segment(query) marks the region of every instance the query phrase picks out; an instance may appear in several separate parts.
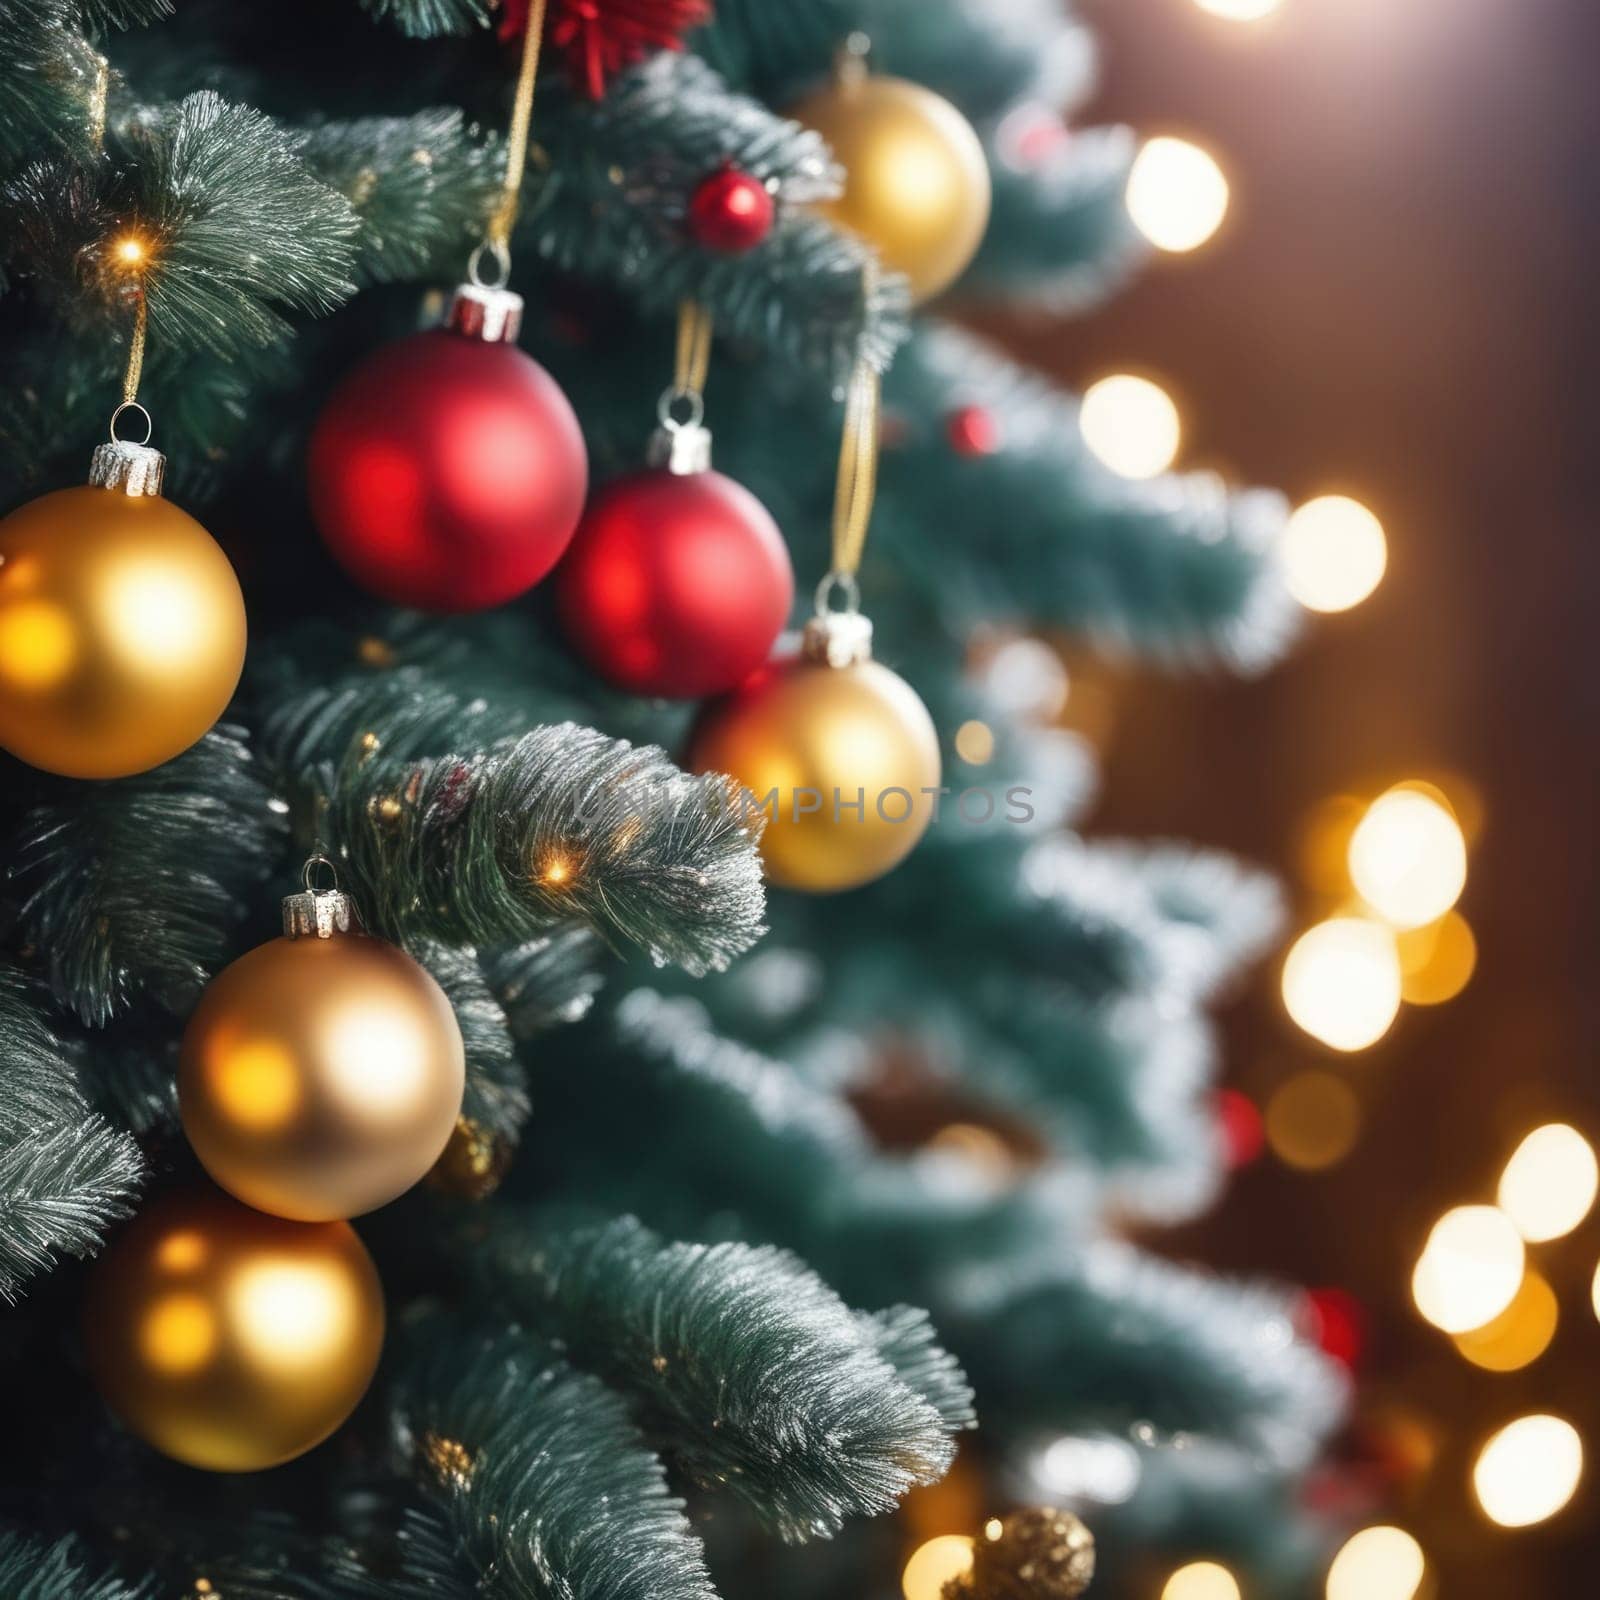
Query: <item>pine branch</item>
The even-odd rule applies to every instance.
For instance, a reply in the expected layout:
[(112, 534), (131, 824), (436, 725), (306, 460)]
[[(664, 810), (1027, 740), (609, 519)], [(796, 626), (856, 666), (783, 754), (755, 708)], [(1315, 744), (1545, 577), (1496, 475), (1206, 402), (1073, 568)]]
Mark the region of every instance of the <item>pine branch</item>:
[(287, 841), (286, 818), (267, 787), (243, 729), (219, 725), (189, 752), (147, 773), (110, 783), (64, 785), (25, 817), (15, 842), (13, 876), (24, 895), (20, 924), (33, 945), (48, 956), (50, 983), (57, 1002), (94, 1027), (103, 1026), (144, 994), (182, 1016), (224, 957), (232, 930), (249, 907), (255, 891), (277, 864)]
[(483, 971), (516, 1039), (526, 1039), (559, 1026), (575, 1022), (587, 1014), (605, 981), (601, 968), (606, 952), (598, 939), (588, 928), (568, 928), (520, 945), (485, 953)]
[[(908, 620), (932, 606), (952, 635), (963, 639), (981, 616), (990, 625), (1075, 627), (1106, 643), (1177, 662), (1219, 660), (1243, 670), (1259, 669), (1281, 652), (1298, 611), (1284, 589), (1272, 549), (1287, 510), (1277, 494), (1227, 491), (1218, 479), (1200, 475), (1136, 482), (1116, 477), (1094, 459), (1080, 439), (1076, 404), (968, 336), (949, 328), (922, 329), (887, 377), (885, 404), (918, 422), (903, 448), (885, 454), (875, 538), (878, 554), (899, 576), (908, 637), (917, 637)], [(935, 423), (964, 403), (985, 406), (995, 417), (1001, 444), (992, 457), (955, 460)]]
[(1331, 1362), (1297, 1337), (1287, 1297), (1257, 1286), (1223, 1281), (1155, 1259), (1118, 1242), (1102, 1239), (1068, 1260), (992, 1268), (961, 1280), (958, 1305), (944, 1309), (983, 1400), (989, 1425), (1074, 1427), (1147, 1421), (1160, 1431), (1209, 1435), (1243, 1444), (1278, 1471), (1303, 1469), (1342, 1411), (1345, 1385)]
[(77, 0), (77, 6), (87, 27), (97, 32), (128, 29), (145, 26), (175, 15), (176, 11), (175, 0)]
[(411, 952), (443, 987), (461, 1028), (466, 1055), (467, 1078), (462, 1114), (501, 1142), (514, 1143), (531, 1110), (524, 1070), (517, 1058), (508, 1021), (472, 947), (451, 947), (425, 940), (411, 946)]
[[(6, 43), (6, 67), (0, 74), (0, 177), (14, 164), (49, 153), (88, 151), (88, 109), (97, 73), (97, 55), (78, 31), (69, 0), (0, 0), (0, 36)], [(9, 238), (0, 241), (0, 268), (11, 255)]]
[(362, 223), (356, 274), (363, 284), (425, 279), (461, 270), (469, 247), (477, 241), (500, 186), (503, 155), (495, 143), (470, 135), (460, 110), (444, 108), (421, 111), (411, 116), (327, 123), (301, 135), (296, 148), (311, 173), (345, 197)]
[(107, 1226), (129, 1214), (145, 1168), (134, 1141), (90, 1112), (66, 1054), (37, 1007), (37, 990), (15, 969), (0, 966), (0, 1060), (5, 1070), (0, 1082), (0, 1299), (15, 1303), (28, 1279), (51, 1268), (57, 1255), (87, 1256), (96, 1252)]
[(480, 1600), (485, 1592), (476, 1574), (472, 1573), (443, 1514), (435, 1507), (408, 1509), (395, 1536), (393, 1559), (381, 1565), (364, 1563), (352, 1550), (334, 1554), (331, 1576), (311, 1589), (315, 1600)]
[(622, 1400), (592, 1377), (575, 1373), (525, 1333), (480, 1334), (437, 1320), (424, 1320), (409, 1331), (397, 1401), (420, 1475), (449, 1521), (454, 1538), (488, 1585), (533, 1600), (716, 1600), (700, 1548), (677, 1501), (668, 1494), (664, 1469), (629, 1419)]
[[(886, 1513), (911, 1487), (941, 1478), (954, 1455), (949, 1432), (970, 1422), (970, 1398), (952, 1361), (937, 1350), (919, 1313), (900, 1311), (886, 1324), (854, 1315), (799, 1259), (769, 1247), (665, 1243), (630, 1217), (595, 1226), (535, 1213), (491, 1238), (491, 1283), (516, 1315), (532, 1321), (640, 1406), (654, 1436), (703, 1486), (725, 1486), (792, 1542), (834, 1535), (848, 1517)], [(896, 1355), (937, 1392), (938, 1404), (898, 1378)]]
[(492, 751), (416, 762), (356, 757), (333, 776), (319, 811), (355, 878), (365, 914), (379, 931), (488, 946), (521, 942), (575, 923), (584, 923), (608, 940), (640, 946), (659, 964), (673, 963), (694, 974), (722, 968), (760, 934), (764, 898), (750, 821), (720, 781), (687, 777), (660, 753), (565, 723), (537, 730)]
[(931, 1404), (950, 1433), (977, 1426), (972, 1391), (956, 1358), (938, 1344), (936, 1332), (925, 1310), (902, 1305), (875, 1313), (858, 1313), (859, 1326), (874, 1340), (879, 1353), (894, 1369), (901, 1382)]
[(460, 33), (489, 25), (495, 0), (359, 0), (360, 6), (378, 20), (388, 22), (410, 37), (429, 37)]
[[(553, 85), (540, 104), (539, 137), (549, 162), (526, 209), (520, 235), (556, 267), (615, 282), (651, 314), (666, 314), (688, 296), (710, 309), (720, 330), (834, 382), (842, 381), (859, 356), (885, 367), (906, 331), (907, 297), (902, 279), (877, 273), (863, 244), (802, 211), (805, 202), (836, 192), (839, 178), (819, 137), (729, 89), (705, 63), (693, 56), (666, 51), (618, 78), (598, 104)], [(762, 245), (740, 256), (713, 255), (691, 242), (681, 223), (693, 186), (726, 161), (777, 187), (785, 203), (778, 223)]]
[[(1130, 128), (1106, 127), (1074, 131), (1044, 155), (1024, 161), (991, 144), (992, 211), (982, 246), (962, 284), (963, 294), (1025, 302), (1057, 314), (1081, 312), (1117, 287), (1149, 253), (1128, 214), (1124, 198), (1128, 173), (1138, 145)], [(1002, 141), (1009, 136), (1003, 127), (992, 138)]]
[(0, 1530), (0, 1592), (10, 1600), (146, 1600), (153, 1592), (145, 1583), (129, 1584), (112, 1575), (91, 1576), (76, 1540), (64, 1538), (49, 1546), (29, 1539), (14, 1531)]
[(152, 341), (159, 345), (207, 349), (225, 357), (278, 342), (292, 331), (279, 307), (321, 315), (350, 296), (358, 220), (345, 199), (311, 176), (295, 150), (292, 138), (254, 108), (230, 104), (204, 91), (122, 131), (125, 145), (134, 160), (134, 225), (150, 231), (151, 262), (146, 275)]

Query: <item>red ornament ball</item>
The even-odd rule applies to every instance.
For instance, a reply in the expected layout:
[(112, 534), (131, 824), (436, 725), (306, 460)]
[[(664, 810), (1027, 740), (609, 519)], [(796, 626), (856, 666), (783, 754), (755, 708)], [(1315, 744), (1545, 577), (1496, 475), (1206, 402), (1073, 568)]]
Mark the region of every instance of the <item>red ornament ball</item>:
[(690, 233), (705, 249), (737, 255), (755, 248), (769, 236), (775, 219), (775, 203), (772, 194), (759, 179), (730, 165), (711, 174), (698, 185), (690, 201), (688, 217)]
[(961, 406), (949, 414), (946, 423), (947, 436), (952, 447), (959, 455), (966, 457), (981, 457), (991, 455), (999, 448), (1000, 440), (999, 426), (992, 412), (976, 404)]
[(571, 405), (550, 375), (518, 347), (439, 328), (383, 347), (354, 369), (329, 400), (312, 436), (308, 466), (312, 511), (330, 551), (359, 584), (390, 602), (432, 611), (461, 612), (490, 608), (522, 594), (551, 570), (566, 549), (582, 513), (588, 474), (585, 443)]
[(788, 550), (776, 523), (755, 496), (728, 477), (711, 470), (682, 475), (651, 468), (612, 482), (595, 497), (555, 581), (559, 614), (569, 641), (598, 674), (616, 686), (651, 697), (697, 698), (730, 690), (766, 661), (789, 616), (795, 585)]

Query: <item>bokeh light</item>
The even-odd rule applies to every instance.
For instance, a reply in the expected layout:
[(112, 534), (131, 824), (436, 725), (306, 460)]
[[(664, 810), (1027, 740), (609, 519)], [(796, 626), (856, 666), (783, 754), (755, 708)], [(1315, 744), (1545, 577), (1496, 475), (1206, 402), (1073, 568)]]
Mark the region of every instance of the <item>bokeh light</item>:
[(1396, 787), (1377, 797), (1351, 835), (1348, 864), (1355, 888), (1373, 909), (1397, 927), (1412, 928), (1438, 920), (1452, 907), (1465, 887), (1467, 871), (1466, 843), (1452, 811), (1430, 795), (1412, 787)]
[(949, 1580), (967, 1572), (971, 1568), (974, 1541), (968, 1536), (951, 1534), (936, 1537), (921, 1545), (908, 1560), (902, 1575), (902, 1589), (905, 1600), (940, 1600), (944, 1586)]
[(1452, 910), (1440, 919), (1414, 929), (1402, 930), (1396, 937), (1402, 972), (1402, 996), (1408, 1004), (1427, 1006), (1445, 1003), (1459, 995), (1470, 981), (1477, 963), (1477, 944), (1471, 928), (1459, 911)]
[(1509, 1217), (1495, 1206), (1473, 1205), (1454, 1208), (1436, 1222), (1413, 1272), (1412, 1291), (1419, 1312), (1445, 1333), (1460, 1334), (1483, 1326), (1509, 1308), (1522, 1282), (1525, 1262), (1524, 1240)]
[(1510, 1423), (1493, 1435), (1482, 1448), (1473, 1471), (1473, 1487), (1482, 1509), (1491, 1520), (1504, 1527), (1529, 1527), (1555, 1515), (1572, 1499), (1584, 1470), (1582, 1439), (1569, 1422), (1551, 1415), (1529, 1415)]
[(1054, 1495), (1076, 1499), (1092, 1499), (1105, 1504), (1120, 1504), (1131, 1498), (1141, 1479), (1141, 1462), (1136, 1448), (1124, 1439), (1106, 1434), (1066, 1436), (1053, 1441), (1040, 1452), (1034, 1464), (1034, 1474), (1041, 1486)]
[(1397, 1016), (1401, 1001), (1401, 974), (1395, 940), (1390, 930), (1364, 918), (1336, 917), (1312, 927), (1295, 942), (1285, 959), (1281, 984), (1283, 999), (1290, 1016), (1304, 1031), (1339, 1051), (1352, 1052), (1367, 1048), (1384, 1036)]
[(1526, 1271), (1517, 1293), (1505, 1311), (1481, 1327), (1455, 1336), (1456, 1348), (1465, 1359), (1485, 1370), (1499, 1372), (1518, 1371), (1539, 1358), (1552, 1342), (1559, 1322), (1559, 1307), (1555, 1293), (1545, 1279), (1531, 1269)]
[(1566, 1236), (1581, 1223), (1593, 1207), (1600, 1178), (1594, 1150), (1581, 1133), (1567, 1124), (1549, 1124), (1529, 1132), (1507, 1163), (1499, 1184), (1497, 1201), (1528, 1242), (1544, 1242)]
[(1327, 1600), (1412, 1600), (1421, 1586), (1426, 1567), (1423, 1549), (1411, 1535), (1393, 1526), (1373, 1526), (1354, 1534), (1338, 1552), (1329, 1570), (1326, 1586)]
[(1597, 1319), (1600, 1319), (1600, 1265), (1597, 1265), (1591, 1287), (1591, 1303)]
[(1240, 21), (1260, 20), (1278, 9), (1283, 0), (1195, 0), (1201, 10), (1227, 20)]
[(1387, 542), (1381, 522), (1364, 505), (1344, 495), (1330, 495), (1313, 499), (1300, 506), (1287, 521), (1280, 546), (1280, 561), (1287, 589), (1305, 608), (1321, 613), (1339, 613), (1364, 601), (1380, 584), (1387, 566)]
[(1085, 391), (1080, 408), (1080, 427), (1085, 444), (1101, 462), (1122, 476), (1134, 479), (1152, 478), (1168, 469), (1175, 460), (1181, 440), (1181, 423), (1175, 403), (1159, 385), (1145, 378), (1120, 373), (1095, 382)]
[(1210, 239), (1225, 218), (1229, 201), (1229, 185), (1219, 165), (1209, 153), (1186, 140), (1161, 135), (1146, 142), (1132, 164), (1126, 188), (1126, 207), (1136, 227), (1157, 249), (1177, 253), (1191, 251)]
[(994, 755), (996, 741), (992, 730), (989, 725), (979, 720), (968, 720), (958, 728), (954, 740), (956, 751), (961, 760), (971, 765), (982, 765), (988, 763)]
[(1233, 1575), (1227, 1568), (1216, 1563), (1202, 1561), (1188, 1564), (1175, 1571), (1168, 1580), (1162, 1592), (1161, 1600), (1241, 1600), (1241, 1591)]
[(1302, 1171), (1319, 1171), (1334, 1166), (1352, 1150), (1359, 1133), (1362, 1113), (1356, 1095), (1342, 1079), (1329, 1072), (1311, 1070), (1296, 1074), (1273, 1093), (1266, 1110), (1266, 1134), (1274, 1154), (1287, 1165)]

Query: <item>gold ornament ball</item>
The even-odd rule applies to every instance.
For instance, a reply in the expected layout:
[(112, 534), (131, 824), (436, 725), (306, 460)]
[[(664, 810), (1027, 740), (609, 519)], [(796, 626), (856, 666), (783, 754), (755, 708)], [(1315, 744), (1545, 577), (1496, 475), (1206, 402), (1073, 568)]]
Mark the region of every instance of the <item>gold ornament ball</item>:
[(885, 266), (908, 276), (914, 300), (925, 301), (952, 283), (969, 264), (982, 242), (991, 207), (991, 182), (983, 147), (971, 125), (951, 103), (920, 85), (892, 77), (851, 75), (803, 100), (789, 114), (824, 137), (847, 175), (843, 195), (817, 207), (831, 221), (863, 238), (877, 250)]
[(450, 1003), (434, 979), (400, 948), (360, 933), (335, 933), (330, 937), (280, 937), (247, 953), (212, 980), (187, 1026), (179, 1069), (180, 1115), (185, 1132), (202, 1164), (219, 1184), (250, 1207), (298, 1221), (323, 1221), (360, 1215), (390, 1202), (427, 1174), (449, 1142), (461, 1109), (465, 1075), (463, 1038)]
[(692, 734), (688, 762), (693, 771), (729, 774), (754, 794), (751, 815), (766, 801), (762, 852), (767, 879), (781, 887), (817, 893), (844, 891), (883, 876), (911, 852), (932, 820), (941, 775), (939, 741), (929, 713), (913, 689), (889, 668), (869, 659), (838, 667), (798, 655), (778, 658), (730, 694), (708, 704)]
[(189, 1465), (225, 1473), (260, 1470), (291, 1460), (327, 1438), (349, 1416), (367, 1388), (380, 1357), (385, 1319), (381, 1284), (370, 1256), (348, 1223), (296, 1224), (250, 1210), (210, 1188), (170, 1196), (149, 1206), (114, 1242), (92, 1276), (85, 1311), (87, 1348), (98, 1391), (129, 1428), (158, 1450)]
[(1021, 1510), (989, 1523), (974, 1544), (972, 1567), (945, 1585), (942, 1600), (1075, 1600), (1089, 1588), (1095, 1570), (1096, 1554), (1093, 1534), (1078, 1517), (1060, 1508), (1044, 1507)]
[(133, 496), (113, 489), (84, 486), (57, 491), (30, 502), (0, 521), (0, 747), (36, 767), (72, 778), (118, 778), (156, 767), (190, 747), (214, 725), (237, 687), (246, 651), (246, 616), (239, 583), (226, 555), (198, 522), (160, 495)]

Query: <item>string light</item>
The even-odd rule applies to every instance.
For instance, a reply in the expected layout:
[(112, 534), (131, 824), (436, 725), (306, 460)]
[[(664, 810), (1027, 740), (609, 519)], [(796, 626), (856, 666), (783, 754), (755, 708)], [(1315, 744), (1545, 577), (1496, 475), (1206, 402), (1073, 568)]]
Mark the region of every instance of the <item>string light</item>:
[(1131, 165), (1125, 196), (1126, 207), (1136, 227), (1156, 248), (1177, 254), (1194, 250), (1212, 237), (1226, 216), (1229, 200), (1229, 185), (1217, 161), (1202, 148), (1182, 139), (1163, 136), (1148, 140)]
[(1593, 1148), (1577, 1130), (1565, 1124), (1549, 1124), (1529, 1132), (1507, 1163), (1499, 1184), (1497, 1201), (1528, 1242), (1545, 1242), (1566, 1236), (1581, 1223), (1593, 1207), (1600, 1182), (1600, 1171)]
[(126, 235), (116, 241), (113, 247), (113, 253), (118, 263), (129, 268), (141, 265), (148, 259), (148, 248), (142, 239), (134, 235)]
[(1281, 982), (1283, 1001), (1292, 1019), (1306, 1032), (1335, 1049), (1346, 1052), (1364, 1050), (1384, 1036), (1397, 1016), (1401, 1001), (1401, 974), (1394, 938), (1390, 930), (1364, 918), (1340, 917), (1321, 922), (1299, 937), (1286, 956)]
[(1412, 1293), (1419, 1312), (1445, 1333), (1460, 1334), (1484, 1326), (1508, 1308), (1522, 1283), (1525, 1262), (1524, 1241), (1509, 1217), (1495, 1206), (1476, 1205), (1453, 1208), (1436, 1222), (1413, 1272)]
[(1225, 1567), (1213, 1562), (1196, 1562), (1181, 1567), (1170, 1576), (1162, 1592), (1161, 1600), (1242, 1600), (1240, 1588), (1232, 1573)]
[(1477, 945), (1472, 929), (1460, 912), (1453, 910), (1435, 922), (1397, 934), (1397, 945), (1401, 962), (1403, 999), (1411, 1005), (1439, 1005), (1458, 996), (1469, 982), (1476, 967)]
[(1393, 1526), (1373, 1526), (1354, 1534), (1338, 1552), (1329, 1570), (1326, 1585), (1327, 1600), (1412, 1600), (1421, 1586), (1427, 1564), (1421, 1547), (1411, 1535)]
[(1572, 1499), (1584, 1470), (1582, 1439), (1569, 1422), (1551, 1415), (1530, 1415), (1510, 1423), (1493, 1435), (1482, 1448), (1473, 1471), (1473, 1487), (1480, 1505), (1490, 1519), (1503, 1527), (1528, 1527), (1554, 1516)]
[(1465, 840), (1456, 818), (1441, 801), (1415, 787), (1403, 786), (1390, 789), (1373, 802), (1351, 836), (1348, 859), (1353, 884), (1370, 906), (1396, 927), (1412, 928), (1438, 920), (1452, 907), (1466, 885), (1467, 865)]
[(1266, 1110), (1266, 1135), (1273, 1152), (1288, 1166), (1304, 1171), (1319, 1171), (1334, 1166), (1350, 1152), (1358, 1137), (1361, 1118), (1359, 1102), (1345, 1081), (1329, 1072), (1312, 1070), (1296, 1074), (1273, 1093)]
[(984, 765), (992, 759), (995, 749), (995, 737), (989, 725), (979, 720), (969, 720), (958, 728), (954, 740), (956, 751), (961, 760), (971, 765)]
[(1508, 1372), (1523, 1369), (1541, 1356), (1552, 1342), (1560, 1319), (1557, 1298), (1547, 1281), (1534, 1271), (1528, 1269), (1511, 1304), (1502, 1313), (1482, 1327), (1456, 1336), (1455, 1344), (1462, 1357), (1487, 1371)]
[(1146, 480), (1167, 470), (1175, 460), (1181, 440), (1181, 425), (1178, 410), (1169, 395), (1154, 381), (1128, 374), (1119, 374), (1097, 381), (1085, 392), (1080, 409), (1080, 427), (1085, 444), (1100, 461), (1123, 477)]
[(940, 1600), (945, 1585), (952, 1579), (968, 1572), (972, 1567), (974, 1541), (969, 1536), (949, 1534), (936, 1537), (921, 1545), (909, 1559), (902, 1573), (902, 1589), (905, 1600)]
[(1363, 504), (1343, 495), (1329, 495), (1312, 499), (1296, 509), (1287, 522), (1279, 549), (1280, 561), (1286, 587), (1300, 604), (1321, 614), (1345, 611), (1366, 599), (1380, 584), (1387, 566), (1387, 542), (1381, 522)]
[(1211, 14), (1230, 21), (1256, 21), (1267, 17), (1279, 8), (1282, 0), (1195, 0), (1200, 9)]

